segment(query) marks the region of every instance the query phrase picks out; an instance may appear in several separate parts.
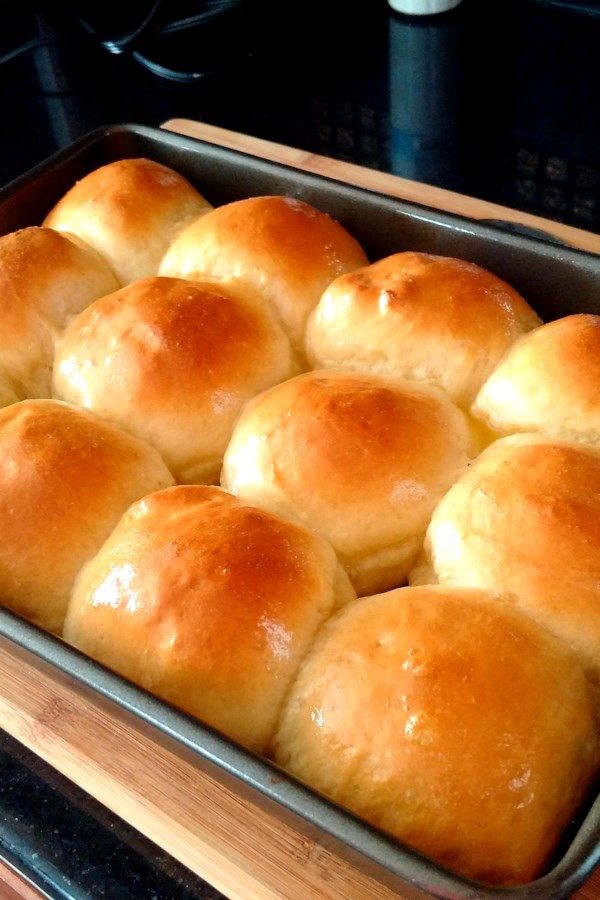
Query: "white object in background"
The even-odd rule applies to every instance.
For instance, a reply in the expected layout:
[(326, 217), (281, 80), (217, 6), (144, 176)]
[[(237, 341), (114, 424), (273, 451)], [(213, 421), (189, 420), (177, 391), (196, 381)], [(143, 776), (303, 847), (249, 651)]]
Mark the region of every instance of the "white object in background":
[(461, 0), (388, 0), (389, 4), (395, 11), (410, 15), (429, 15), (444, 12), (458, 6)]

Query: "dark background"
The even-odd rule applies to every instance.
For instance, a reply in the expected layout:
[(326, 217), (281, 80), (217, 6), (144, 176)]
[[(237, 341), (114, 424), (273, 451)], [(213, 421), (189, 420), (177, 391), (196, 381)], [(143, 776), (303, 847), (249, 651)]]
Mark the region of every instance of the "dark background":
[[(600, 89), (599, 78), (600, 14), (593, 16), (529, 0), (466, 0), (453, 12), (420, 20), (392, 14), (384, 0), (365, 0), (353, 3), (322, 0), (293, 4), (263, 0), (209, 0), (205, 2), (123, 2), (121, 11), (111, 3), (84, 2), (36, 5), (0, 0), (0, 58), (26, 44), (49, 42), (0, 64), (0, 100), (5, 117), (0, 155), (0, 183), (4, 183), (85, 132), (101, 125), (127, 121), (155, 125), (174, 115), (193, 118), (432, 183), (600, 231)], [(117, 55), (109, 53), (101, 42), (115, 44), (141, 24), (152, 5), (159, 7), (147, 27)], [(143, 63), (198, 75), (188, 84), (155, 76)], [(208, 8), (222, 16), (188, 28), (168, 29)]]

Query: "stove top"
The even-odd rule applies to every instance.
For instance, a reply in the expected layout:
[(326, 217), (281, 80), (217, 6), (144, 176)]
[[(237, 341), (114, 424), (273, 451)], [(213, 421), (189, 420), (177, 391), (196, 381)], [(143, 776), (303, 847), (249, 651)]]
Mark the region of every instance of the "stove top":
[(194, 118), (523, 209), (600, 232), (600, 85), (597, 75), (597, 48), (600, 44), (600, 17), (571, 13), (527, 0), (466, 0), (449, 14), (417, 19), (392, 14), (384, 0), (372, 4), (320, 3), (308, 0), (294, 11), (271, 0), (213, 0), (209, 2), (130, 2), (122, 14), (92, 1), (61, 4), (61, 10), (4, 0), (0, 4), (0, 92), (6, 123), (0, 154), (0, 182), (5, 182), (94, 127), (127, 120), (153, 125), (173, 116)]

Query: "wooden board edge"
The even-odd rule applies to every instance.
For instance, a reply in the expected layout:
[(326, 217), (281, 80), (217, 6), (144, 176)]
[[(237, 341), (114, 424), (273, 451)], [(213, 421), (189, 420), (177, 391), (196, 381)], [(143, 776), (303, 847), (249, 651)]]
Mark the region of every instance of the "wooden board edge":
[(509, 222), (546, 233), (571, 247), (600, 255), (600, 235), (569, 225), (434, 186), (412, 181), (399, 176), (349, 163), (225, 129), (205, 123), (181, 118), (172, 118), (161, 124), (162, 129), (203, 140), (316, 174), (379, 192), (403, 200), (474, 219)]
[(58, 678), (52, 667), (0, 637), (0, 722), (4, 730), (191, 870), (231, 898), (266, 900), (284, 897), (294, 900), (326, 898), (389, 900), (394, 897), (424, 897), (423, 893), (408, 886), (402, 892), (384, 883), (391, 873), (380, 880), (339, 855), (315, 834), (301, 833), (285, 815), (276, 815), (265, 805), (252, 803), (236, 785), (226, 785), (153, 738), (151, 728), (98, 696), (80, 689), (63, 677)]

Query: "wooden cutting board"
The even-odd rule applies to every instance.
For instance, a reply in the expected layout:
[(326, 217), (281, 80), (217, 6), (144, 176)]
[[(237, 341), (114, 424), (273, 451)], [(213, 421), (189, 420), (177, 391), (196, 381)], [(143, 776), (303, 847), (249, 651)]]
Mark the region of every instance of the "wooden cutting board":
[[(381, 870), (365, 873), (350, 859), (341, 858), (332, 846), (324, 846), (307, 827), (301, 832), (292, 818), (283, 821), (268, 804), (258, 803), (233, 780), (228, 782), (201, 768), (194, 759), (173, 751), (152, 729), (66, 678), (38, 659), (0, 637), (0, 724), (6, 731), (188, 867), (231, 898), (264, 900), (268, 898), (350, 900), (390, 900), (394, 897), (412, 898), (423, 895), (408, 888), (399, 895), (386, 884), (386, 875)], [(164, 124), (164, 128), (408, 200), (476, 218), (501, 219), (544, 230), (574, 246), (600, 253), (600, 236), (449, 192), (199, 123), (176, 119)], [(20, 887), (12, 872), (0, 870), (0, 896), (36, 896), (25, 884)], [(575, 895), (580, 900), (600, 900), (600, 871)]]

